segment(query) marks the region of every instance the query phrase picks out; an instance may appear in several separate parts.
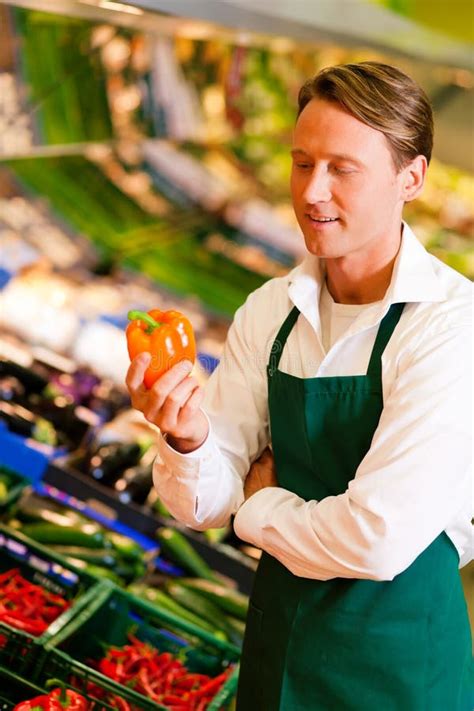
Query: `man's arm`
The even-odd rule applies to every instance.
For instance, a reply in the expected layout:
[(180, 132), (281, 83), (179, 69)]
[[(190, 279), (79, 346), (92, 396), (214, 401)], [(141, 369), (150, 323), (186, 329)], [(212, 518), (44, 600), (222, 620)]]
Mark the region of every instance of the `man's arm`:
[(290, 492), (278, 487), (264, 488), (249, 498), (238, 511), (234, 524), (237, 536), (269, 552), (297, 576), (323, 580), (339, 577), (389, 580), (407, 568), (424, 549), (464, 511), (472, 493), (472, 409), (472, 371), (471, 328), (467, 326), (442, 330), (425, 340), (400, 371), (386, 402), (370, 448), (344, 494), (307, 502)]
[(198, 530), (224, 525), (243, 502), (243, 481), (253, 460), (258, 457), (268, 443), (268, 415), (266, 373), (267, 345), (262, 337), (262, 325), (268, 317), (262, 305), (261, 295), (252, 294), (236, 315), (228, 334), (221, 362), (206, 384), (202, 409), (206, 414), (210, 425), (208, 437), (200, 447), (186, 454), (178, 452), (161, 437), (159, 443), (159, 452), (154, 468), (154, 484), (163, 503), (177, 519)]

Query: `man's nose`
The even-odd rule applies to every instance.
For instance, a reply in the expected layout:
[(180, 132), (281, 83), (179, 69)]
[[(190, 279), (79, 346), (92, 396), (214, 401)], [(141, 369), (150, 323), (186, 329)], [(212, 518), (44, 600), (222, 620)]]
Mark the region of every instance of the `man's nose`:
[(321, 202), (326, 202), (331, 199), (330, 178), (327, 171), (323, 168), (315, 168), (310, 177), (306, 186), (303, 196), (306, 202), (311, 205)]

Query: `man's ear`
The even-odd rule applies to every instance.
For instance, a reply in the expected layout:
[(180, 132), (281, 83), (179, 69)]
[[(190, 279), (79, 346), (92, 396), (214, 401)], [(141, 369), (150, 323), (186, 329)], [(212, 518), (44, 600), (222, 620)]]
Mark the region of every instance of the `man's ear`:
[(401, 177), (402, 179), (401, 187), (402, 191), (402, 197), (405, 202), (411, 201), (417, 198), (423, 189), (425, 177), (428, 165), (427, 162), (426, 157), (422, 155), (418, 155), (403, 169)]

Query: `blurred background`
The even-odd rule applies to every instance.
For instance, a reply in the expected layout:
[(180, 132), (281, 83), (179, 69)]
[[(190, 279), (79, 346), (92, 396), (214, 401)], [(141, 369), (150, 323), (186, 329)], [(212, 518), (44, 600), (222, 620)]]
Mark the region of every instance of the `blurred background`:
[[(130, 409), (122, 381), (129, 362), (123, 333), (128, 309), (177, 308), (190, 317), (196, 332), (199, 353), (196, 374), (203, 383), (217, 364), (232, 316), (250, 292), (269, 278), (287, 273), (305, 253), (289, 198), (290, 138), (295, 118), (297, 93), (303, 81), (327, 65), (373, 59), (394, 64), (418, 80), (431, 98), (435, 115), (435, 153), (422, 197), (406, 207), (406, 218), (428, 250), (470, 279), (474, 279), (474, 8), (472, 0), (249, 0), (21, 0), (0, 2), (0, 465), (29, 480), (35, 477), (63, 488), (65, 495), (93, 501), (147, 535), (160, 516), (167, 518), (151, 488), (152, 432)], [(209, 535), (206, 545), (223, 539), (235, 549), (216, 558), (205, 548), (200, 551), (248, 592), (250, 579), (235, 570), (252, 570), (259, 552), (243, 546), (227, 531)], [(105, 442), (125, 446), (140, 441), (134, 457), (113, 462), (106, 478), (93, 473), (91, 454)], [(473, 606), (472, 567), (463, 571), (469, 604)]]

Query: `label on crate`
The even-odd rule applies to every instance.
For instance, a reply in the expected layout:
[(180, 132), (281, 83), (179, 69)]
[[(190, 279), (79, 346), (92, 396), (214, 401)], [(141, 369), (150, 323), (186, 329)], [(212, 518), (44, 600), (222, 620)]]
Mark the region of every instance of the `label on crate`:
[(74, 572), (66, 568), (54, 561), (50, 561), (42, 557), (32, 550), (25, 544), (0, 533), (0, 549), (6, 549), (11, 557), (28, 565), (36, 571), (34, 576), (37, 581), (47, 588), (56, 592), (60, 593), (64, 592), (63, 587), (71, 588), (79, 583), (79, 576)]

